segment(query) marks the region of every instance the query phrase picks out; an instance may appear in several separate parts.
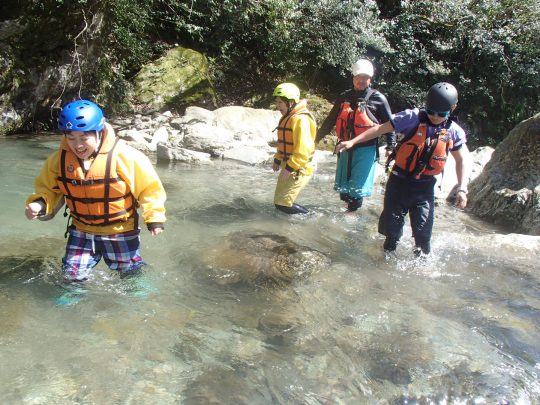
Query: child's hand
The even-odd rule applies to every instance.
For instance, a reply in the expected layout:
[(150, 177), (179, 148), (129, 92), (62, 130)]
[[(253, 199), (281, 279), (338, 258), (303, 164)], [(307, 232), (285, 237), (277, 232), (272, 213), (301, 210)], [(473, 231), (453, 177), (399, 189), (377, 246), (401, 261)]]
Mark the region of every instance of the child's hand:
[(151, 235), (154, 236), (155, 236), (163, 232), (164, 230), (163, 228), (159, 227), (155, 228), (154, 228), (150, 230)]
[(42, 211), (45, 207), (43, 203), (35, 201), (33, 202), (28, 204), (25, 209), (25, 213), (26, 217), (30, 220), (33, 220), (39, 217), (42, 212)]
[(457, 208), (464, 209), (467, 205), (468, 200), (467, 199), (467, 194), (464, 192), (457, 191), (455, 205)]

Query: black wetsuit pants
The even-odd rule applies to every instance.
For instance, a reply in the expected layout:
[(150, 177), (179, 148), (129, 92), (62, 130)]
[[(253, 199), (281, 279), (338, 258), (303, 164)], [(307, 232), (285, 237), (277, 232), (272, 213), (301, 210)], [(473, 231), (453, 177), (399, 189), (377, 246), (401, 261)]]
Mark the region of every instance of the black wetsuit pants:
[(405, 218), (408, 213), (410, 216), (410, 222), (415, 243), (424, 253), (430, 253), (430, 243), (434, 219), (434, 187), (437, 180), (432, 177), (415, 180), (411, 178), (399, 177), (393, 173), (389, 178), (386, 186), (386, 190), (384, 198), (384, 207), (379, 220), (379, 224), (378, 228), (379, 232), (387, 237), (384, 246), (385, 250), (395, 250), (397, 243), (402, 236)]

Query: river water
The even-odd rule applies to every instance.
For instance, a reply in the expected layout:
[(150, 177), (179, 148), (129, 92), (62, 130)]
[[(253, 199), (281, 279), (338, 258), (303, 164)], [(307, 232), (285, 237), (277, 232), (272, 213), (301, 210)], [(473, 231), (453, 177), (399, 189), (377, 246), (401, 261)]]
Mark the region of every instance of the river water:
[[(29, 138), (0, 138), (0, 395), (2, 404), (157, 404), (179, 403), (184, 404), (540, 404), (540, 285), (538, 239), (509, 239), (503, 232), (443, 204), (438, 207), (433, 241), (434, 255), (424, 260), (412, 258), (412, 240), (407, 233), (395, 256), (384, 257), (376, 225), (382, 202), (380, 192), (366, 202), (358, 214), (347, 214), (332, 189), (334, 162), (330, 156), (320, 162), (317, 174), (298, 201), (316, 212), (308, 217), (289, 217), (275, 210), (271, 203), (276, 177), (270, 169), (217, 162), (214, 166), (156, 165), (168, 193), (168, 220), (165, 233), (155, 237), (142, 230), (142, 256), (150, 265), (136, 281), (121, 279), (101, 263), (74, 301), (58, 301), (68, 291), (61, 284), (57, 267), (64, 252), (66, 219), (60, 215), (48, 222), (29, 221), (24, 218), (24, 202), (46, 156), (58, 145), (56, 136)], [(287, 237), (297, 244), (324, 254), (329, 262), (284, 286), (266, 286), (253, 283), (227, 283), (213, 277), (207, 256), (220, 250), (230, 236), (257, 233)]]

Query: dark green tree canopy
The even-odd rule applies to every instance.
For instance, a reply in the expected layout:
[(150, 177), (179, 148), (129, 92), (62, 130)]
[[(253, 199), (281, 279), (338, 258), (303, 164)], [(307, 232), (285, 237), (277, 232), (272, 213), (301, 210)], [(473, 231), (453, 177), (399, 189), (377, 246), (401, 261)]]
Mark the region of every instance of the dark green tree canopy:
[(456, 85), (460, 93), (458, 112), (463, 124), (467, 127), (475, 144), (498, 143), (515, 124), (539, 111), (540, 71), (540, 3), (536, 1), (510, 0), (450, 0), (443, 2), (432, 0), (188, 0), (73, 0), (21, 0), (10, 6), (3, 4), (0, 9), (3, 20), (17, 21), (25, 29), (20, 35), (12, 38), (18, 62), (4, 72), (1, 85), (13, 81), (17, 63), (51, 68), (66, 54), (77, 60), (84, 93), (93, 95), (114, 111), (125, 106), (132, 79), (142, 65), (176, 44), (191, 47), (206, 54), (211, 61), (214, 82), (222, 104), (264, 103), (276, 83), (285, 80), (295, 81), (305, 90), (331, 98), (351, 85), (350, 66), (358, 57), (369, 57), (377, 68), (373, 84), (386, 94), (394, 111), (423, 104), (423, 97), (430, 85), (439, 81), (448, 81)]

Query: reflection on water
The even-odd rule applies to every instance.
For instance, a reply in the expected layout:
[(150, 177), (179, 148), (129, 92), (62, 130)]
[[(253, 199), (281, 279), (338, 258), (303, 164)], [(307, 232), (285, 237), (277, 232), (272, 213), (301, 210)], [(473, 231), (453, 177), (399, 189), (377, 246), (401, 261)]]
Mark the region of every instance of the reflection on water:
[[(65, 218), (59, 217), (46, 224), (24, 220), (23, 202), (44, 159), (56, 144), (56, 139), (41, 138), (36, 140), (0, 140), (0, 216), (0, 363), (2, 403), (67, 403), (298, 404), (415, 403), (538, 403), (540, 363), (540, 280), (537, 254), (492, 238), (495, 229), (449, 207), (439, 206), (434, 241), (435, 256), (423, 260), (413, 259), (411, 239), (406, 237), (395, 256), (384, 257), (375, 221), (382, 205), (380, 194), (367, 201), (359, 215), (346, 214), (331, 189), (333, 161), (322, 162), (316, 177), (301, 197), (301, 203), (316, 211), (312, 216), (290, 218), (276, 211), (271, 203), (276, 177), (269, 169), (221, 163), (212, 168), (194, 168), (181, 165), (161, 165), (157, 168), (168, 190), (168, 221), (165, 233), (153, 239), (143, 230), (143, 258), (151, 264), (139, 278), (121, 279), (100, 263), (90, 281), (68, 303), (57, 301), (68, 292), (59, 280), (58, 265), (64, 249)], [(269, 271), (280, 282), (260, 278)]]

